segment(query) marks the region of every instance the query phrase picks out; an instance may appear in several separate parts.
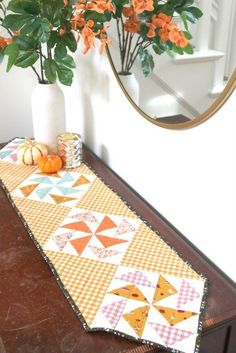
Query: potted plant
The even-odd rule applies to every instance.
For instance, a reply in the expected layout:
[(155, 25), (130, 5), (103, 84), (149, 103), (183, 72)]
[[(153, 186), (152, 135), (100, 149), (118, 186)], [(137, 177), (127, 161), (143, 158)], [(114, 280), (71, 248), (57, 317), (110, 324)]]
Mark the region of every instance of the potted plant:
[(71, 86), (75, 64), (72, 54), (76, 51), (79, 38), (83, 40), (85, 54), (95, 43), (95, 37), (101, 42), (100, 52), (104, 51), (107, 41), (105, 23), (111, 19), (114, 7), (111, 1), (103, 0), (88, 1), (80, 0), (10, 0), (7, 6), (4, 0), (0, 0), (0, 25), (1, 29), (0, 44), (0, 64), (6, 56), (7, 61), (6, 70), (9, 71), (14, 65), (23, 69), (31, 68), (36, 76), (38, 82), (32, 94), (32, 109), (34, 132), (34, 136), (38, 141), (48, 145), (52, 151), (55, 147), (56, 136), (65, 131), (65, 117), (64, 96), (57, 83), (58, 81), (64, 85)]
[[(114, 0), (115, 10), (112, 17), (116, 20), (117, 36), (119, 45), (120, 63), (120, 69), (119, 74), (124, 86), (128, 85), (135, 102), (138, 103), (138, 85), (132, 73), (132, 68), (137, 59), (139, 58), (144, 76), (148, 76), (153, 71), (155, 64), (154, 55), (160, 55), (166, 52), (171, 56), (178, 54), (193, 54), (193, 47), (190, 42), (192, 37), (189, 28), (189, 23), (195, 23), (202, 15), (201, 9), (193, 5), (195, 0)], [(182, 22), (184, 30), (180, 29), (175, 20), (178, 16)]]

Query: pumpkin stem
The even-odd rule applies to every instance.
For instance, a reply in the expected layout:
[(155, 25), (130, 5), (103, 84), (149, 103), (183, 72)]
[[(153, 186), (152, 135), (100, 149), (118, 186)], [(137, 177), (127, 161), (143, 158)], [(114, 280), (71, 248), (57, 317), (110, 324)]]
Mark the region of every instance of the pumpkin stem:
[(25, 138), (26, 142), (27, 143), (32, 146), (33, 144), (32, 140), (28, 137)]

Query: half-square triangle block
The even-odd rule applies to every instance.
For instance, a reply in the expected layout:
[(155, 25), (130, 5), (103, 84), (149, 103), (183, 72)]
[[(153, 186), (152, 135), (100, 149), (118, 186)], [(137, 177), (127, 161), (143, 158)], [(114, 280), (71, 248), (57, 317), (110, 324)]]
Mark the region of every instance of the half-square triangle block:
[(27, 197), (37, 188), (38, 184), (31, 184), (33, 185), (29, 185), (22, 187), (20, 187), (20, 190), (24, 196), (25, 197)]
[(12, 160), (14, 162), (16, 162), (18, 158), (17, 159), (17, 155), (18, 154), (14, 153), (9, 156)]
[(74, 179), (71, 175), (70, 173), (66, 173), (66, 175), (65, 173), (57, 183), (57, 185), (63, 184), (65, 183), (74, 181)]
[(141, 291), (134, 285), (128, 285), (111, 291), (110, 290), (109, 294), (113, 294), (119, 296), (126, 297), (124, 298), (132, 299), (143, 302), (148, 302), (148, 301)]
[(46, 187), (39, 189), (35, 191), (35, 194), (40, 198), (38, 199), (43, 200), (49, 193), (53, 188), (54, 187)]
[(128, 232), (134, 232), (136, 230), (135, 227), (132, 226), (128, 221), (124, 219), (120, 224), (117, 229), (116, 234), (120, 235), (123, 234), (127, 233)]
[(96, 235), (97, 239), (102, 243), (102, 245), (106, 248), (123, 243), (127, 242), (127, 240), (119, 239), (105, 236), (97, 234)]
[(91, 234), (92, 232), (90, 228), (88, 226), (84, 221), (77, 221), (79, 222), (74, 222), (67, 224), (63, 225), (63, 228), (73, 229), (73, 230)]
[(123, 315), (123, 317), (129, 324), (135, 332), (139, 338), (140, 337), (141, 337), (143, 333), (144, 329), (147, 319), (150, 308), (150, 307), (146, 305), (146, 306), (138, 308), (130, 312)]
[(52, 180), (47, 176), (43, 176), (41, 177), (37, 177), (30, 180), (38, 183), (50, 184), (53, 184)]
[(150, 322), (149, 324), (161, 338), (166, 346), (171, 346), (177, 342), (183, 341), (185, 339), (192, 335), (193, 333), (189, 331), (184, 330), (166, 326), (161, 324), (155, 323)]
[(142, 272), (137, 270), (138, 271), (130, 272), (126, 273), (120, 276), (116, 277), (116, 279), (122, 280), (127, 282), (148, 287), (153, 287), (152, 283), (150, 281)]
[(156, 302), (160, 300), (175, 294), (177, 293), (177, 291), (174, 286), (169, 283), (164, 277), (160, 275), (156, 289), (154, 296), (153, 302)]
[(91, 182), (84, 176), (80, 176), (75, 182), (72, 186), (73, 187), (81, 186), (82, 185), (88, 184)]
[(54, 235), (53, 238), (55, 242), (60, 250), (63, 250), (66, 245), (71, 238), (73, 234), (73, 232), (66, 232), (68, 233), (58, 234)]
[(100, 310), (103, 314), (112, 327), (114, 329), (115, 329), (121, 317), (124, 310), (126, 304), (126, 300), (122, 299), (124, 300), (117, 301), (107, 305), (101, 308), (101, 310)]
[(80, 232), (92, 234), (92, 232), (88, 225), (84, 222), (82, 221), (78, 221), (80, 222), (74, 222), (66, 224), (63, 225), (63, 228), (66, 228), (75, 230)]
[(159, 311), (159, 312), (166, 320), (171, 326), (173, 326), (178, 323), (188, 319), (198, 314), (190, 311), (178, 310), (171, 308), (154, 305), (153, 305), (155, 309)]
[(74, 215), (70, 217), (76, 219), (85, 221), (93, 223), (98, 223), (97, 219), (95, 217), (91, 212), (87, 211), (86, 212), (74, 214)]
[(90, 249), (96, 257), (100, 260), (120, 254), (120, 252), (115, 250), (109, 249), (100, 248), (95, 246), (89, 246)]
[(53, 201), (57, 204), (65, 203), (67, 202), (76, 200), (76, 198), (74, 198), (66, 196), (60, 196), (52, 194), (49, 194)]
[(0, 151), (0, 159), (3, 159), (10, 155), (12, 152), (11, 150), (6, 150), (4, 151)]
[(57, 186), (57, 189), (60, 190), (61, 193), (65, 196), (76, 193), (79, 191), (75, 189), (62, 186)]
[(177, 307), (180, 308), (181, 308), (182, 305), (184, 305), (189, 302), (199, 298), (200, 296), (198, 292), (196, 291), (194, 287), (189, 284), (189, 282), (182, 280), (181, 286), (179, 292), (178, 300), (177, 303)]
[(70, 242), (73, 246), (79, 255), (81, 255), (81, 254), (89, 242), (91, 238), (91, 236), (87, 236), (85, 237), (79, 238), (71, 240)]
[(96, 232), (97, 233), (107, 230), (112, 229), (117, 227), (117, 225), (107, 216), (105, 216), (97, 229)]

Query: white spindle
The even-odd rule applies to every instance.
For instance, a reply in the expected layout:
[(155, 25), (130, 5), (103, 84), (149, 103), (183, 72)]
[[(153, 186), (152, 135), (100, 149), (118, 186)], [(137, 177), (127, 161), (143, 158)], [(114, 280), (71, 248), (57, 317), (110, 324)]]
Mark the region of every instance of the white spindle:
[[(227, 46), (229, 33), (230, 29), (230, 22), (229, 20), (231, 16), (231, 12), (233, 7), (233, 0), (219, 0), (218, 19), (217, 24), (215, 28), (215, 47), (214, 49), (222, 52), (226, 54), (227, 50)], [(215, 63), (213, 83), (213, 94), (221, 91), (224, 85), (224, 78), (226, 59), (226, 55), (220, 59)]]
[(211, 24), (212, 3), (213, 0), (199, 0), (199, 6), (203, 13), (203, 15), (199, 21), (198, 20), (197, 29), (196, 50), (200, 52), (208, 51), (209, 47), (209, 36)]
[(236, 39), (235, 41), (236, 35), (236, 2), (234, 1), (233, 0), (232, 6), (230, 24), (230, 33), (228, 41), (226, 59), (225, 77), (230, 77), (235, 69), (236, 69)]

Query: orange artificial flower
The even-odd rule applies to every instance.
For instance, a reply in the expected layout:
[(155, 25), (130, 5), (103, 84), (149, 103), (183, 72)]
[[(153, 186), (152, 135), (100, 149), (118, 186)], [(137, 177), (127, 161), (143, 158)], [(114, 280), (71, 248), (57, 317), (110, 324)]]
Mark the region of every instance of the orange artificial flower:
[(163, 42), (167, 42), (169, 39), (169, 33), (166, 29), (165, 27), (161, 29), (160, 29), (158, 33), (160, 37), (160, 40)]
[(91, 10), (95, 11), (99, 13), (103, 13), (106, 11), (111, 11), (115, 14), (115, 10), (112, 0), (96, 0), (92, 1), (80, 0), (75, 5), (77, 11), (82, 10)]
[(16, 36), (20, 35), (20, 31), (19, 30), (17, 31), (11, 31), (14, 36)]
[(8, 38), (2, 37), (0, 35), (0, 48), (3, 49), (9, 44), (13, 42), (13, 39), (12, 38)]
[(140, 21), (138, 19), (133, 7), (127, 7), (123, 9), (123, 10), (125, 17), (129, 17), (128, 18), (124, 24), (125, 31), (133, 33), (137, 33), (140, 29), (140, 25), (141, 25)]
[(85, 19), (84, 18), (84, 13), (76, 13), (73, 18), (72, 18), (70, 22), (71, 24), (71, 28), (76, 31), (76, 30), (84, 27), (86, 23)]
[(178, 28), (176, 24), (171, 24), (167, 26), (167, 28), (169, 35), (169, 39), (171, 42), (176, 44), (180, 38), (180, 33)]
[(107, 39), (107, 33), (108, 25), (107, 27), (103, 29), (100, 33), (99, 40), (100, 38), (101, 43), (100, 50), (99, 48), (99, 53), (102, 54), (104, 52), (107, 45), (111, 45), (112, 43), (112, 41)]
[(136, 20), (133, 20), (132, 18), (128, 20), (127, 20), (124, 25), (125, 31), (133, 33), (137, 33), (140, 29), (140, 21)]
[(5, 42), (5, 38), (1, 37), (0, 38), (0, 48), (3, 49), (7, 46), (7, 43)]
[(157, 15), (153, 15), (152, 18), (152, 22), (154, 26), (162, 28), (167, 24), (170, 23), (171, 19), (171, 17), (164, 14), (165, 13), (161, 13)]
[(134, 12), (134, 11), (133, 7), (123, 7), (122, 12), (125, 17), (129, 17), (133, 16)]
[(61, 37), (66, 31), (64, 28), (59, 28), (59, 33)]
[(156, 29), (159, 28), (159, 29), (158, 33), (162, 42), (166, 42), (166, 41), (170, 40), (169, 34), (170, 30), (174, 30), (175, 26), (175, 24), (171, 24), (170, 22), (171, 20), (171, 16), (167, 16), (166, 14), (162, 13), (160, 13), (160, 14), (152, 16), (152, 23), (147, 23), (146, 26), (149, 27), (149, 32), (148, 30), (147, 36), (148, 38), (152, 38), (156, 36)]
[(106, 11), (110, 11), (114, 13), (115, 13), (115, 9), (113, 4), (111, 0), (94, 0), (93, 2), (89, 3), (86, 5), (86, 9), (92, 10), (97, 12), (100, 13), (104, 13)]
[(145, 11), (154, 11), (153, 0), (132, 0), (132, 4), (134, 8), (134, 11), (138, 14), (139, 14)]
[(84, 48), (83, 53), (86, 54), (92, 46), (94, 46), (95, 41), (95, 37), (100, 33), (98, 32), (94, 32), (92, 28), (94, 26), (94, 22), (93, 20), (89, 20), (84, 27), (81, 32), (82, 37), (85, 45), (85, 50)]
[(152, 38), (156, 36), (156, 32), (155, 31), (156, 27), (151, 23), (147, 23), (146, 26), (149, 27), (149, 30), (146, 35), (148, 38)]
[(159, 15), (158, 13), (158, 17), (164, 21), (164, 22), (169, 23), (170, 23), (171, 19), (171, 16), (167, 16), (167, 15), (163, 13), (160, 13)]
[(189, 42), (182, 31), (178, 34), (180, 34), (180, 37), (176, 45), (179, 47), (184, 48), (186, 48), (188, 46)]
[(158, 33), (159, 36), (161, 41), (164, 42), (170, 41), (178, 47), (185, 48), (188, 44), (189, 43), (184, 34), (182, 31), (180, 31), (176, 23), (171, 23), (171, 16), (167, 16), (166, 14), (162, 13), (160, 13), (160, 14), (152, 16), (152, 23), (147, 23), (146, 26), (150, 28), (149, 29), (147, 33), (147, 38), (151, 38), (155, 37), (156, 33), (156, 28), (159, 28)]

